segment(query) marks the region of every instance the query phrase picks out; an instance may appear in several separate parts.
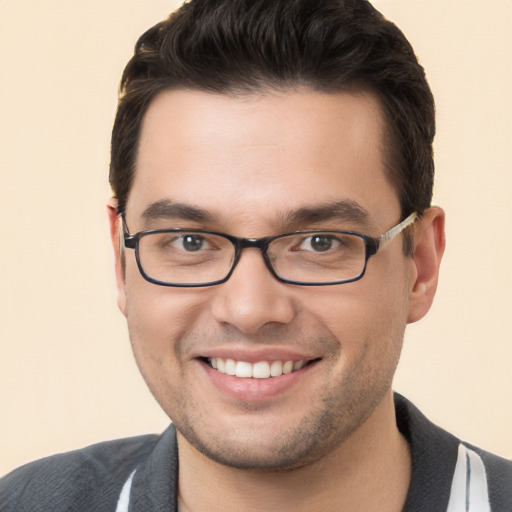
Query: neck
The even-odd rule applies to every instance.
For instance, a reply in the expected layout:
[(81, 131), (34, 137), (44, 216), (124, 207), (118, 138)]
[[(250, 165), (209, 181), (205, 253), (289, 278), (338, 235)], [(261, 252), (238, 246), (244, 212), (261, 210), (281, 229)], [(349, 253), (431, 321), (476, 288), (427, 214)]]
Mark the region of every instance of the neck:
[(179, 512), (195, 512), (207, 509), (212, 512), (257, 511), (301, 512), (308, 510), (337, 511), (362, 511), (398, 512), (402, 510), (410, 482), (411, 464), (408, 444), (397, 429), (391, 392), (377, 408), (367, 421), (343, 443), (325, 457), (311, 464), (290, 471), (270, 472), (242, 470), (221, 465), (203, 456), (178, 433), (179, 453)]

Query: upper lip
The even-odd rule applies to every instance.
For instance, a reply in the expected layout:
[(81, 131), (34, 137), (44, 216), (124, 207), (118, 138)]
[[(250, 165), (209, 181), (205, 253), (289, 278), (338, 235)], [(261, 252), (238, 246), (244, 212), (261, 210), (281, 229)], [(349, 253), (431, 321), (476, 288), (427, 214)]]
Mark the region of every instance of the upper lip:
[(307, 352), (301, 352), (289, 349), (281, 348), (261, 348), (253, 350), (239, 349), (232, 347), (220, 347), (207, 349), (197, 354), (195, 358), (213, 358), (232, 359), (236, 361), (242, 361), (252, 363), (256, 363), (262, 361), (307, 361), (320, 358), (318, 356)]

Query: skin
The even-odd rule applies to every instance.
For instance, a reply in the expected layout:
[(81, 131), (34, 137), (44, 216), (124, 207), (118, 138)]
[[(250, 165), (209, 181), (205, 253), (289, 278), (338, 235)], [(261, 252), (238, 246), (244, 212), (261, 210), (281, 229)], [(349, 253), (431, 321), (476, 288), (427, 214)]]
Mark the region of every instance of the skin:
[[(179, 430), (181, 508), (185, 510), (244, 510), (354, 510), (401, 510), (411, 474), (408, 447), (395, 425), (391, 386), (407, 323), (418, 320), (429, 310), (435, 291), (440, 260), (444, 249), (443, 211), (433, 207), (415, 226), (416, 249), (414, 259), (403, 256), (401, 237), (396, 238), (370, 260), (364, 278), (358, 281), (338, 286), (306, 287), (283, 284), (272, 277), (257, 249), (246, 249), (229, 281), (218, 286), (192, 289), (160, 287), (145, 281), (137, 269), (133, 252), (127, 249), (123, 268), (118, 242), (119, 222), (113, 202), (109, 207), (112, 237), (115, 249), (119, 307), (126, 317), (136, 361), (152, 393)], [(128, 200), (126, 218), (131, 234), (146, 229), (177, 227), (210, 229), (244, 237), (260, 237), (301, 229), (350, 229), (377, 237), (401, 220), (398, 196), (386, 176), (382, 145), (384, 125), (377, 100), (370, 94), (325, 94), (303, 90), (237, 97), (182, 90), (162, 93), (150, 106), (143, 123), (135, 178)], [(280, 377), (263, 381), (220, 377), (201, 358), (219, 356), (248, 361), (291, 358), (313, 361), (287, 381)], [(290, 223), (291, 213), (340, 201), (360, 208), (366, 215), (346, 215), (317, 222), (303, 217)], [(208, 213), (208, 218), (197, 219), (171, 208), (148, 219), (145, 210), (162, 201), (166, 205), (179, 203)]]

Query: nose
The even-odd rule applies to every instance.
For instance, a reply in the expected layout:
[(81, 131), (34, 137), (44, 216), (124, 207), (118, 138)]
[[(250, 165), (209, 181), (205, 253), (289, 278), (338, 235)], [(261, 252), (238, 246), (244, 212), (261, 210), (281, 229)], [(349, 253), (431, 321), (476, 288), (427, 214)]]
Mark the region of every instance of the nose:
[(284, 324), (288, 323), (293, 319), (295, 312), (290, 285), (284, 284), (275, 279), (265, 264), (260, 250), (255, 248), (246, 248), (241, 254), (240, 259), (229, 280), (217, 287), (212, 302), (212, 312), (218, 322), (231, 325), (244, 334), (253, 334), (266, 325), (272, 323)]

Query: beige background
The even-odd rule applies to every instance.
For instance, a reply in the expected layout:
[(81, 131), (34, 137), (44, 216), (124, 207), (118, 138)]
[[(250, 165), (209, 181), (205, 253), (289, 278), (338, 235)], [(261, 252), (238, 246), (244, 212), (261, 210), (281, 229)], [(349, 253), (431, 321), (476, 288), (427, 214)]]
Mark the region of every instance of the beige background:
[[(117, 310), (104, 204), (109, 193), (107, 178), (109, 135), (115, 109), (118, 78), (139, 33), (168, 14), (176, 2), (159, 0), (46, 0), (0, 0), (0, 423), (0, 475), (28, 460), (107, 439), (162, 430), (168, 422), (146, 389), (132, 361), (123, 319)], [(406, 32), (427, 70), (438, 104), (437, 170), (436, 203), (446, 207), (448, 244), (437, 300), (428, 318), (410, 328), (395, 387), (416, 402), (435, 421), (468, 440), (512, 458), (512, 263), (512, 92), (512, 0), (379, 0), (374, 3)]]

